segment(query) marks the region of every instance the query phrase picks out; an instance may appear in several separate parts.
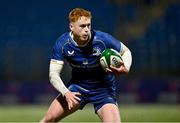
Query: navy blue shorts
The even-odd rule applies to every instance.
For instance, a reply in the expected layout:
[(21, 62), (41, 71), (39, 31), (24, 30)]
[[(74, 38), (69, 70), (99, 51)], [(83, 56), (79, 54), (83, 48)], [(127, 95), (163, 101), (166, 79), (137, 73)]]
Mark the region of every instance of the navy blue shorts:
[(81, 93), (80, 99), (81, 99), (80, 103), (81, 107), (80, 109), (84, 109), (82, 108), (88, 103), (93, 104), (95, 111), (96, 114), (97, 112), (104, 104), (111, 103), (117, 105), (117, 102), (115, 94), (115, 90), (114, 90), (111, 88), (102, 88), (93, 90), (92, 88), (92, 90), (88, 90), (76, 84), (73, 84), (69, 86), (69, 90), (73, 92), (77, 92)]

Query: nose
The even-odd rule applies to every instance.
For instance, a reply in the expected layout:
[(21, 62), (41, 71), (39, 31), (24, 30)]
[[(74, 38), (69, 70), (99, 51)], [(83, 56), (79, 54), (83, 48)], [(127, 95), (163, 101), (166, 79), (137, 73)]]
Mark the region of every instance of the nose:
[(90, 30), (88, 25), (87, 27), (86, 25), (85, 30), (85, 32), (88, 32)]

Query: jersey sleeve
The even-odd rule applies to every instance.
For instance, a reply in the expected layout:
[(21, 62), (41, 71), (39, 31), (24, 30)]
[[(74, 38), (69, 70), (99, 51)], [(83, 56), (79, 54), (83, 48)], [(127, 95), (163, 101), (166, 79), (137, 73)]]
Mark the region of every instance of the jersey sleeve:
[(63, 61), (64, 59), (63, 50), (62, 49), (62, 45), (60, 41), (57, 41), (53, 47), (52, 52), (51, 59), (53, 59)]

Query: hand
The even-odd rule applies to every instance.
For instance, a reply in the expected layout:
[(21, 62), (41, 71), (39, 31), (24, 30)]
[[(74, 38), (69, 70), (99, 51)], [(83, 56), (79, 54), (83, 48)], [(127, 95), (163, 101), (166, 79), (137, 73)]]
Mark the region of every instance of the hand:
[(118, 67), (118, 68), (111, 65), (109, 70), (109, 68), (105, 69), (107, 70), (107, 72), (113, 73), (117, 75), (122, 74), (127, 74), (129, 72), (125, 66), (123, 62), (122, 61), (120, 67)]
[(73, 92), (69, 91), (64, 94), (66, 95), (64, 95), (68, 104), (68, 108), (70, 111), (73, 107), (74, 106), (80, 102), (77, 102), (81, 100), (78, 96), (82, 95), (78, 92)]

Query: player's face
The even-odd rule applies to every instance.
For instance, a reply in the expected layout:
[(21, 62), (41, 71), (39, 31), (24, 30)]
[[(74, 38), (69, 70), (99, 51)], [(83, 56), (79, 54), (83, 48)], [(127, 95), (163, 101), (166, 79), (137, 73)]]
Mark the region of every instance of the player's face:
[(77, 20), (76, 22), (70, 23), (70, 28), (74, 36), (74, 40), (78, 43), (77, 44), (81, 45), (85, 44), (89, 41), (91, 33), (91, 19), (87, 17), (82, 16), (82, 17)]

